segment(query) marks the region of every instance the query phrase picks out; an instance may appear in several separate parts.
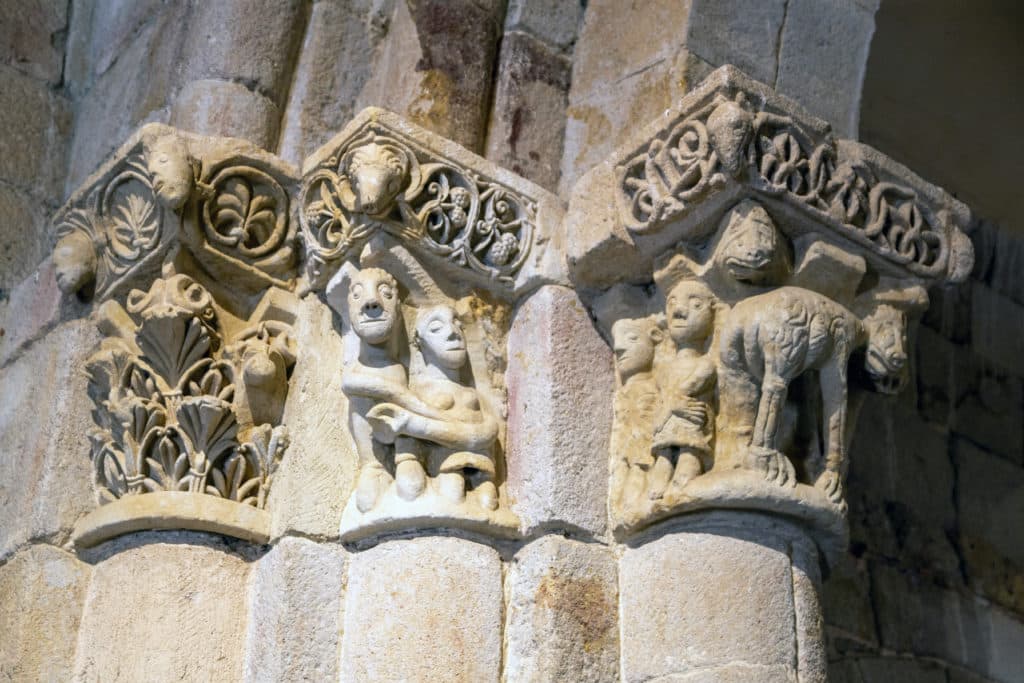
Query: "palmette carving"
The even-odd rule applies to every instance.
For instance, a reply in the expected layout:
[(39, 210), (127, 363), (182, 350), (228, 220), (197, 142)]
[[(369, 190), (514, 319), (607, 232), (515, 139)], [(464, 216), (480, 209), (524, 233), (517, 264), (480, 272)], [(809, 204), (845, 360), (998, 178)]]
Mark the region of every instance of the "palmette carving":
[(226, 346), (211, 293), (186, 274), (170, 274), (155, 280), (148, 291), (132, 290), (125, 306), (108, 300), (99, 311), (101, 328), (107, 335), (100, 348), (86, 363), (96, 425), (91, 434), (93, 472), (100, 504), (129, 496), (162, 491), (180, 491), (213, 496), (263, 509), (273, 476), (288, 443), (279, 415), (287, 392), (287, 377), (296, 355), (288, 326), (275, 321), (259, 321)]

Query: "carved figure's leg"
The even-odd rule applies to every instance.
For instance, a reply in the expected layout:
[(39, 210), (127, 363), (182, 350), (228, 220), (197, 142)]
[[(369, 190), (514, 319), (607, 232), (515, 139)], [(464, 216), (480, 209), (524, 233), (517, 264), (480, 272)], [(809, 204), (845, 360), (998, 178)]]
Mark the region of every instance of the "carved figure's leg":
[(677, 500), (684, 486), (691, 480), (700, 475), (702, 471), (702, 467), (700, 459), (698, 455), (688, 450), (680, 451), (670, 484), (665, 494), (665, 498), (669, 500)]
[(496, 485), (493, 481), (488, 479), (480, 483), (475, 489), (477, 493), (480, 505), (486, 509), (491, 510), (496, 510), (498, 506), (498, 493)]
[(671, 479), (673, 471), (673, 464), (667, 450), (660, 450), (655, 453), (655, 461), (648, 474), (648, 495), (651, 500), (656, 500), (662, 498)]
[(377, 501), (388, 485), (389, 476), (383, 464), (386, 454), (384, 445), (373, 442), (372, 450), (375, 457), (362, 461), (356, 489), (356, 504), (359, 512), (366, 512), (373, 508)]
[(402, 436), (395, 439), (395, 454), (396, 472), (395, 476), (396, 488), (399, 496), (405, 500), (412, 500), (418, 497), (426, 487), (426, 473), (419, 454), (420, 443), (414, 438)]
[(466, 483), (464, 475), (460, 472), (456, 471), (454, 472), (443, 472), (438, 475), (436, 479), (439, 491), (442, 496), (455, 503), (461, 503), (465, 500), (466, 492)]
[(767, 479), (775, 482), (782, 486), (796, 484), (795, 470), (788, 458), (778, 450), (779, 434), (788, 388), (788, 380), (773, 368), (766, 367), (758, 408), (750, 445), (751, 456), (756, 468), (761, 470)]
[(632, 508), (641, 500), (645, 493), (647, 481), (647, 470), (639, 466), (627, 466), (627, 472), (625, 476), (625, 483), (622, 490), (622, 495), (621, 499), (625, 508)]
[(831, 361), (820, 372), (822, 400), (823, 427), (826, 443), (825, 466), (815, 485), (820, 489), (835, 503), (840, 503), (843, 499), (842, 479), (846, 464), (845, 439), (847, 400), (847, 356), (843, 354)]

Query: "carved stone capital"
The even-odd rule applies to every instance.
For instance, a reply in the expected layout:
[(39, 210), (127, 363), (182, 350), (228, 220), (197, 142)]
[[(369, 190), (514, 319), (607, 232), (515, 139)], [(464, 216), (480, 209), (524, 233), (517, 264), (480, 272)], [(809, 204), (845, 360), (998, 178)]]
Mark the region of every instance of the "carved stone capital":
[(795, 518), (812, 527), (823, 546), (834, 547), (846, 538), (844, 478), (848, 443), (858, 406), (872, 392), (896, 392), (906, 383), (908, 368), (907, 328), (927, 305), (926, 285), (963, 280), (972, 266), (973, 250), (962, 230), (968, 215), (966, 207), (876, 151), (858, 143), (835, 139), (826, 126), (789, 101), (730, 67), (723, 67), (581, 180), (575, 188), (566, 220), (572, 278), (588, 294), (593, 313), (615, 354), (617, 381), (611, 451), (610, 511), (618, 534), (631, 534), (659, 520), (687, 512), (717, 508), (760, 510)]

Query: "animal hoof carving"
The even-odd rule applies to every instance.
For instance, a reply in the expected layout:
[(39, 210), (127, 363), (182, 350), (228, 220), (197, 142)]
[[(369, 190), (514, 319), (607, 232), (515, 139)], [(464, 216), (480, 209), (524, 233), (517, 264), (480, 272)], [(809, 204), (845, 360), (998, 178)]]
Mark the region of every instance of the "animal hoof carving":
[(825, 494), (831, 502), (838, 504), (842, 503), (844, 499), (844, 492), (840, 474), (829, 470), (821, 474), (814, 485)]
[(773, 482), (782, 487), (789, 486), (795, 486), (797, 482), (794, 466), (787, 456), (777, 450), (751, 446), (749, 454), (749, 468), (762, 473), (767, 481)]

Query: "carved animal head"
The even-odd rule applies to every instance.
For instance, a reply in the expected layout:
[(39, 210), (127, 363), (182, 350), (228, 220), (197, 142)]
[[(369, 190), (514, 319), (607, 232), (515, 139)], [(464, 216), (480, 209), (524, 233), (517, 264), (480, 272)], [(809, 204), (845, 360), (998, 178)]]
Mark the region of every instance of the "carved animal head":
[(127, 308), (130, 313), (138, 314), (142, 319), (196, 317), (209, 326), (216, 316), (211, 295), (205, 288), (190, 277), (183, 274), (174, 274), (167, 277), (155, 279), (147, 293), (140, 290), (132, 290), (127, 297)]
[(421, 352), (427, 365), (437, 364), (452, 370), (458, 370), (464, 366), (468, 358), (465, 341), (460, 322), (455, 311), (448, 305), (440, 305), (422, 310), (418, 315), (413, 343)]
[(656, 348), (664, 339), (663, 331), (652, 317), (636, 319), (623, 318), (616, 321), (612, 327), (613, 350), (615, 355), (615, 362), (620, 381), (624, 383), (635, 374), (652, 370)]
[(58, 240), (52, 256), (57, 283), (63, 293), (70, 294), (77, 292), (90, 283), (96, 277), (97, 258), (95, 249), (91, 237), (83, 231), (75, 230), (65, 235)]
[(395, 332), (400, 315), (398, 286), (395, 278), (380, 268), (364, 268), (352, 276), (348, 289), (347, 308), (349, 322), (356, 334), (364, 341), (372, 345), (379, 345), (387, 343)]
[(158, 201), (163, 205), (173, 210), (180, 209), (188, 198), (192, 190), (194, 178), (193, 169), (185, 142), (172, 135), (146, 137), (143, 144), (144, 154), (148, 170), (152, 177), (153, 189)]
[(348, 178), (353, 195), (353, 210), (375, 216), (387, 213), (391, 208), (397, 196), (407, 186), (409, 175), (409, 161), (404, 151), (394, 145), (372, 142), (357, 147), (346, 154), (342, 163), (342, 171)]
[(768, 213), (759, 203), (746, 199), (729, 211), (723, 219), (724, 228), (715, 255), (715, 263), (726, 271), (735, 280), (750, 284), (779, 284), (793, 270), (789, 244)]
[(909, 378), (907, 333), (908, 317), (906, 313), (889, 304), (880, 304), (863, 321), (867, 338), (867, 346), (865, 352), (865, 370), (876, 390), (882, 393), (893, 394), (899, 393), (905, 386)]

